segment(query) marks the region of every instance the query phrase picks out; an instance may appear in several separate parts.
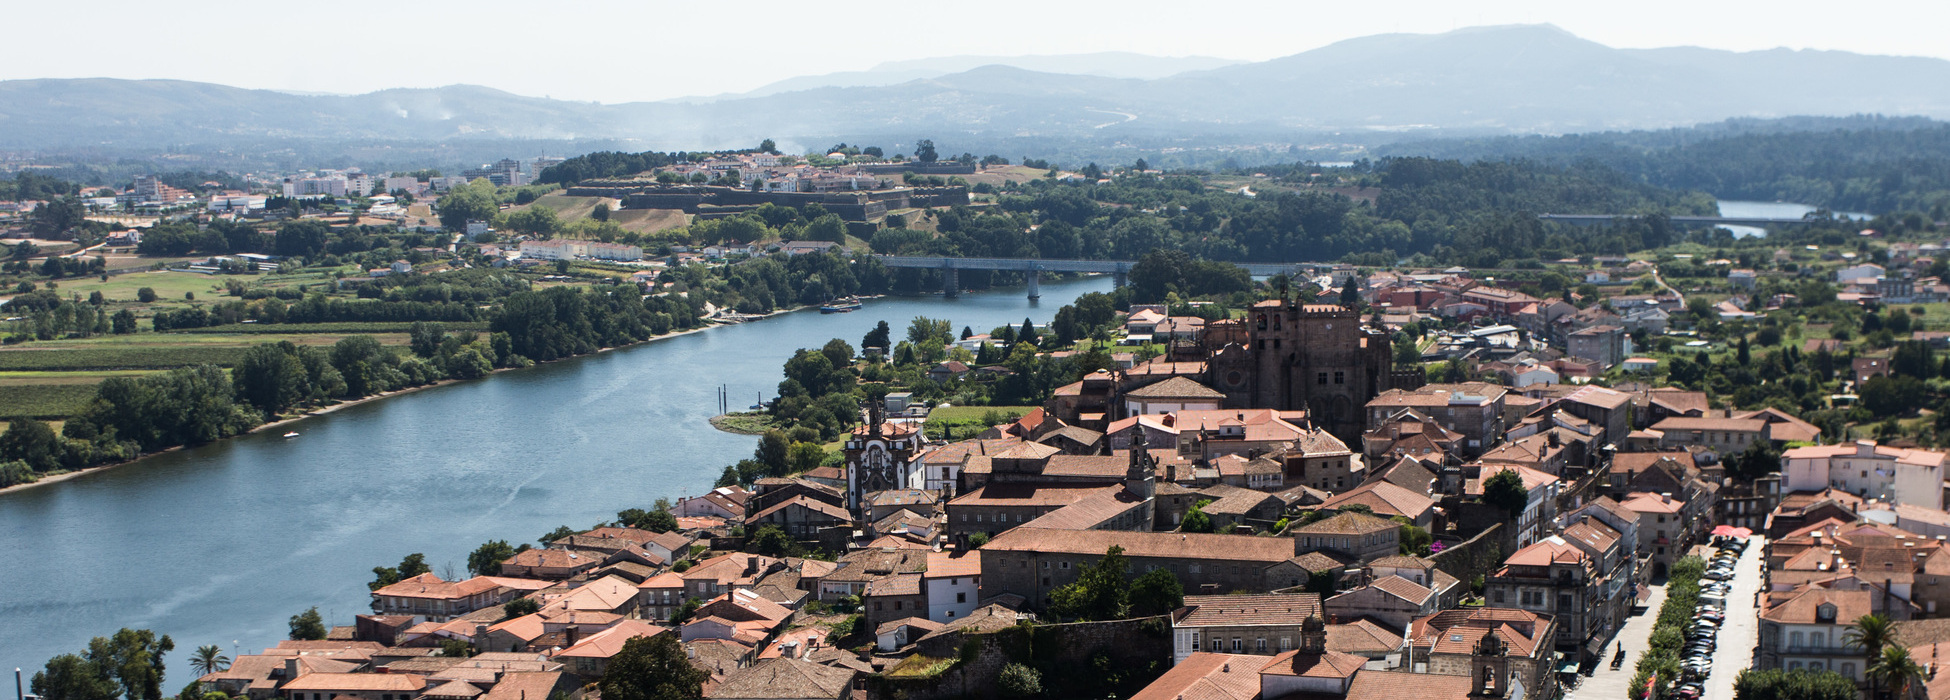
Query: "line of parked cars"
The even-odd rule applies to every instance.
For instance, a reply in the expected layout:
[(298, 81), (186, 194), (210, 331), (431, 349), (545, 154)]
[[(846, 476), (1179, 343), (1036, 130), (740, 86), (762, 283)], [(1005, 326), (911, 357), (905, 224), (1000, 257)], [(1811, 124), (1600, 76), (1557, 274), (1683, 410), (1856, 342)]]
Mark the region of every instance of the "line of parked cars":
[(1727, 599), (1740, 557), (1747, 545), (1745, 540), (1728, 537), (1718, 539), (1715, 543), (1717, 550), (1700, 581), (1701, 590), (1693, 620), (1687, 630), (1687, 644), (1682, 651), (1681, 674), (1680, 682), (1673, 688), (1672, 696), (1678, 700), (1698, 700), (1703, 693), (1705, 680), (1710, 673), (1717, 634), (1726, 618)]

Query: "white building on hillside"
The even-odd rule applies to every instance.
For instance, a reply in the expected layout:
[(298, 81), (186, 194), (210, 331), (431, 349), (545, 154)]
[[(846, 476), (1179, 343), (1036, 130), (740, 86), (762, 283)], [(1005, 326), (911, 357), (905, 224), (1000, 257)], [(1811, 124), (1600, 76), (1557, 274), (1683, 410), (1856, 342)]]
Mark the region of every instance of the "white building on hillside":
[(1816, 491), (1831, 487), (1849, 492), (1865, 498), (1875, 498), (1886, 502), (1940, 510), (1943, 506), (1943, 487), (1946, 453), (1880, 446), (1866, 440), (1848, 444), (1799, 447), (1785, 451), (1782, 456), (1783, 492)]

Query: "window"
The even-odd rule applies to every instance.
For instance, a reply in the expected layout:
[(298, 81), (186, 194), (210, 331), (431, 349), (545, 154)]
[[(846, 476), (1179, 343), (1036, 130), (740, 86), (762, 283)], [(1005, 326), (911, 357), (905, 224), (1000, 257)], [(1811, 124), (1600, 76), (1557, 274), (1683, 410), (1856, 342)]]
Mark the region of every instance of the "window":
[(1194, 630), (1191, 634), (1191, 648), (1195, 650), (1199, 648), (1200, 642), (1200, 633)]
[(1341, 385), (1345, 383), (1344, 380), (1345, 379), (1343, 371), (1334, 371), (1334, 384)]
[(1221, 644), (1220, 640), (1214, 639), (1209, 641), (1210, 652), (1217, 653), (1221, 651)]
[(1560, 593), (1558, 597), (1558, 609), (1561, 611), (1566, 611), (1573, 608), (1573, 596), (1568, 593)]
[(1317, 375), (1317, 384), (1321, 385), (1325, 385), (1328, 383), (1327, 376), (1328, 376), (1326, 372), (1318, 372)]
[(1789, 670), (1799, 670), (1803, 668), (1803, 663), (1799, 661), (1791, 661), (1789, 666)]
[(1790, 633), (1790, 641), (1789, 646), (1792, 648), (1797, 648), (1804, 647), (1804, 633), (1797, 631)]
[(1070, 563), (1068, 561), (1060, 562), (1060, 568), (1067, 571), (1070, 567)]
[(1853, 662), (1843, 662), (1840, 667), (1840, 673), (1852, 679), (1856, 679), (1855, 666)]
[(1267, 643), (1265, 638), (1259, 638), (1256, 640), (1255, 651), (1257, 653), (1264, 654), (1267, 650)]
[(1232, 652), (1243, 652), (1243, 640), (1240, 638), (1232, 638), (1231, 643)]
[(1825, 633), (1817, 631), (1812, 633), (1810, 637), (1810, 643), (1812, 647), (1824, 647), (1826, 642)]
[(1503, 589), (1498, 589), (1493, 592), (1493, 597), (1495, 602), (1500, 603), (1506, 602)]
[(1281, 338), (1273, 338), (1273, 347), (1275, 350), (1280, 349), (1281, 345)]
[(1291, 638), (1282, 636), (1279, 641), (1279, 650), (1283, 652), (1291, 649)]

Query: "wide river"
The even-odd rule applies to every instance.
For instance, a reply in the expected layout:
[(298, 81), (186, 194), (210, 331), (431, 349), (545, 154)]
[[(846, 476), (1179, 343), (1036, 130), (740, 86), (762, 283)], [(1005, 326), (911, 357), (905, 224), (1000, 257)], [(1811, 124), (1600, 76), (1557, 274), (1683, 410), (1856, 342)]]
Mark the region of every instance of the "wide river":
[(60, 483), (0, 494), (0, 668), (39, 669), (52, 655), (84, 649), (88, 639), (125, 627), (153, 629), (175, 638), (166, 691), (173, 692), (191, 679), (185, 652), (205, 643), (250, 654), (285, 637), (288, 617), (316, 604), (329, 624), (346, 624), (369, 607), (370, 570), (422, 551), (436, 573), (465, 569), (466, 554), (486, 539), (531, 543), (560, 524), (586, 528), (625, 508), (650, 506), (657, 498), (697, 494), (709, 488), (724, 466), (750, 454), (757, 439), (713, 430), (717, 386), (728, 385), (735, 410), (774, 394), (784, 360), (798, 347), (818, 347), (835, 336), (855, 345), (880, 319), (888, 321), (898, 339), (914, 316), (940, 317), (981, 332), (1031, 316), (1040, 325), (1081, 293), (1111, 289), (1111, 279), (1099, 277), (1042, 285), (1043, 300), (1033, 305), (1019, 287), (947, 298), (879, 298), (853, 314), (794, 313), (380, 400), (294, 423), (303, 436), (286, 441), (270, 431), (149, 459)]

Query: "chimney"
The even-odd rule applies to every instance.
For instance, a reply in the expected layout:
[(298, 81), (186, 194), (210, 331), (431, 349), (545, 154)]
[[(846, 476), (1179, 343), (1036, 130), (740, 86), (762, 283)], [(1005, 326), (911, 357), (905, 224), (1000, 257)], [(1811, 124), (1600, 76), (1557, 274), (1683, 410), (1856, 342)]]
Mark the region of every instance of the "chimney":
[(1661, 494), (1663, 503), (1672, 503), (1672, 494), (1669, 492), (1665, 492)]
[(790, 659), (797, 658), (798, 642), (785, 642), (780, 645), (782, 658)]
[(578, 625), (571, 624), (565, 627), (566, 645), (571, 648), (576, 645), (580, 638), (580, 630)]
[(297, 678), (299, 674), (299, 660), (297, 656), (286, 657), (284, 664), (284, 673), (287, 681)]

